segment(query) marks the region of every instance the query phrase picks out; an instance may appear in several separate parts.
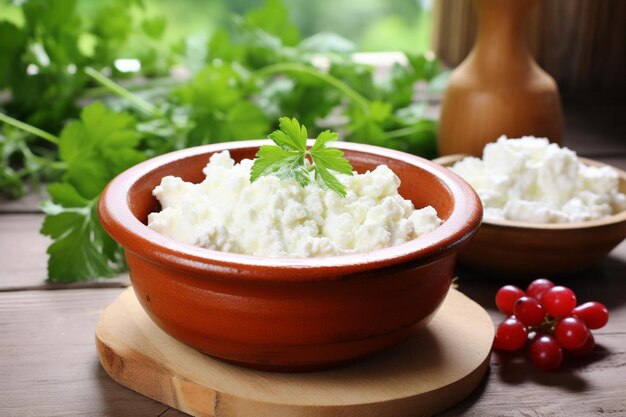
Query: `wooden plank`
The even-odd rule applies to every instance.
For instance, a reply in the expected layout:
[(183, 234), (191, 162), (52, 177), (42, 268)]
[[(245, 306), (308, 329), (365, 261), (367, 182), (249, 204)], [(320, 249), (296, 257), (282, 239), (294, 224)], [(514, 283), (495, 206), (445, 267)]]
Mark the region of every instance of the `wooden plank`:
[(130, 284), (127, 273), (114, 279), (109, 279), (71, 284), (55, 283), (46, 283), (47, 257), (46, 250), (51, 240), (39, 233), (39, 229), (43, 220), (43, 214), (1, 214), (0, 222), (0, 291), (35, 289), (50, 289), (88, 287), (124, 287)]
[[(93, 333), (101, 308), (113, 301), (122, 291), (118, 289), (86, 289), (70, 291), (33, 291), (0, 293), (0, 408), (3, 415), (20, 416), (56, 416), (75, 415), (98, 416), (123, 415), (146, 416), (179, 416), (183, 415), (118, 385), (107, 376), (98, 363)], [(626, 362), (626, 307), (622, 296), (626, 282), (600, 280), (572, 286), (589, 297), (594, 295), (590, 288), (595, 286), (600, 299), (610, 296), (611, 321), (606, 331), (598, 332), (599, 348), (591, 358), (573, 363), (554, 373), (539, 373), (525, 360), (494, 355), (486, 381), (466, 400), (443, 415), (450, 416), (513, 416), (530, 415), (583, 416), (604, 412), (620, 415), (626, 412), (622, 372)], [(492, 290), (501, 283), (466, 280), (462, 277), (460, 289), (480, 300), (491, 299)]]
[(89, 289), (70, 291), (35, 291), (0, 293), (0, 414), (7, 416), (157, 416), (166, 411), (168, 407), (121, 387), (111, 380), (99, 364), (94, 339), (94, 328), (102, 308), (114, 300), (123, 290), (117, 289)]
[(591, 357), (566, 363), (558, 372), (543, 372), (535, 370), (524, 355), (492, 355), (491, 366), (488, 376), (482, 385), (463, 402), (439, 416), (491, 417), (512, 416), (555, 416), (564, 417), (602, 415), (626, 416), (626, 398), (624, 394), (624, 384), (623, 369), (626, 364), (626, 334), (621, 333), (604, 336)]
[(39, 285), (43, 283), (46, 277), (46, 266), (47, 260), (46, 249), (49, 243), (49, 239), (39, 234), (39, 230), (44, 216), (35, 214), (23, 214), (7, 215), (0, 215), (0, 262), (2, 266), (0, 273), (0, 288), (33, 285)]
[[(530, 50), (534, 54), (539, 65), (552, 75), (563, 89), (578, 90), (602, 89), (604, 93), (616, 96), (624, 91), (624, 67), (623, 40), (625, 36), (626, 16), (623, 0), (590, 1), (586, 0), (553, 0), (539, 3), (525, 23), (530, 40)], [(431, 45), (442, 61), (449, 65), (457, 66), (470, 52), (477, 26), (476, 16), (469, 11), (469, 2), (464, 0), (436, 1), (433, 16), (433, 35)]]
[(564, 98), (564, 113), (565, 125), (564, 136), (564, 144), (582, 155), (593, 159), (599, 156), (626, 157), (626, 120), (623, 116), (626, 112), (626, 104), (614, 102), (605, 102), (601, 97), (592, 99), (578, 98)]
[[(597, 347), (592, 356), (585, 359), (567, 359), (562, 369), (553, 373), (544, 373), (533, 369), (525, 352), (518, 354), (506, 354), (496, 353), (492, 356), (490, 372), (486, 383), (455, 408), (441, 416), (539, 416), (543, 415), (558, 416), (585, 416), (603, 413), (612, 413), (616, 415), (626, 412), (626, 402), (623, 395), (623, 378), (621, 369), (626, 365), (626, 307), (623, 295), (626, 290), (625, 270), (626, 244), (621, 244), (617, 251), (621, 258), (611, 257), (602, 262), (601, 266), (593, 268), (572, 279), (554, 281), (575, 290), (580, 302), (596, 300), (606, 304), (610, 312), (610, 322), (605, 328), (594, 331)], [(467, 271), (459, 271), (459, 289), (483, 306), (489, 313), (495, 325), (506, 317), (496, 309), (494, 300), (495, 292), (505, 283), (512, 282), (504, 277), (500, 280), (489, 280)], [(527, 281), (513, 282), (524, 289)], [(510, 410), (506, 408), (506, 404), (515, 404)]]
[(33, 192), (25, 195), (24, 197), (16, 199), (7, 199), (3, 197), (0, 197), (0, 214), (15, 213), (37, 213), (41, 212), (40, 207), (40, 202), (48, 197), (42, 187), (42, 189), (38, 192)]
[(620, 156), (603, 156), (594, 158), (595, 159), (602, 162), (626, 171), (626, 157)]
[[(606, 305), (611, 315), (609, 323), (605, 328), (594, 331), (594, 334), (601, 334), (626, 333), (626, 284), (626, 241), (623, 241), (610, 255), (595, 266), (579, 273), (573, 277), (558, 279), (549, 276), (556, 284), (567, 286), (576, 292), (579, 303), (590, 301), (599, 301)], [(498, 278), (487, 278), (470, 270), (458, 269), (457, 288), (486, 309), (496, 324), (504, 320), (504, 315), (496, 309), (494, 299), (496, 291), (504, 284), (514, 284), (524, 289), (530, 280), (523, 280), (513, 281), (506, 277)]]
[[(593, 332), (598, 346), (591, 357), (577, 360), (567, 359), (562, 369), (553, 373), (545, 373), (534, 370), (528, 360), (526, 351), (520, 354), (504, 354), (496, 353), (492, 356), (491, 367), (487, 380), (470, 397), (442, 416), (539, 416), (543, 415), (558, 416), (585, 416), (606, 413), (620, 415), (626, 413), (626, 398), (623, 394), (623, 382), (622, 369), (626, 364), (626, 302), (624, 298), (626, 291), (626, 242), (624, 242), (598, 265), (569, 279), (555, 280), (557, 284), (568, 286), (576, 292), (579, 302), (599, 301), (607, 305), (610, 312), (609, 325)], [(466, 270), (459, 270), (458, 289), (480, 304), (487, 310), (496, 325), (506, 317), (495, 306), (494, 298), (497, 290), (505, 283), (513, 283), (524, 289), (528, 281), (513, 282), (505, 276), (500, 279), (488, 279)]]

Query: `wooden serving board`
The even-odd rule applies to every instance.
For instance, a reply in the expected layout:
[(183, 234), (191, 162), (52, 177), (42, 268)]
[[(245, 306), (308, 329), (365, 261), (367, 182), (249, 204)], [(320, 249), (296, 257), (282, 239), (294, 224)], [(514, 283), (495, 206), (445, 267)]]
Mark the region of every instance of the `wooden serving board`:
[(167, 335), (155, 325), (139, 305), (131, 287), (112, 304), (103, 311), (96, 329), (96, 342), (101, 364), (109, 375), (120, 384), (177, 409), (196, 416), (237, 417), (316, 417), (332, 416), (349, 417), (375, 417), (429, 416), (445, 410), (464, 398), (477, 386), (487, 369), (495, 327), (488, 315), (478, 304), (452, 288), (444, 303), (427, 328), (399, 346), (371, 356), (360, 362), (329, 371), (289, 374), (257, 371), (229, 364), (205, 355)]

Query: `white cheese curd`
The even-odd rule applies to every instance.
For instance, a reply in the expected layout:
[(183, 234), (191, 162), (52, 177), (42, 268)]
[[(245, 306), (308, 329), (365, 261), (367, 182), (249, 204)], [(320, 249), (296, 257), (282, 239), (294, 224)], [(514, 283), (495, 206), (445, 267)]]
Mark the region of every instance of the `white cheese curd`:
[(365, 252), (406, 242), (434, 229), (442, 223), (431, 206), (416, 210), (411, 201), (404, 199), (398, 192), (400, 179), (384, 164), (374, 170), (360, 175), (337, 175), (338, 179), (345, 185), (347, 194), (344, 198), (329, 190), (323, 189), (313, 181), (304, 188), (293, 180), (282, 180), (274, 176), (264, 176), (250, 184), (249, 178), (253, 160), (243, 160), (237, 164), (226, 151), (213, 155), (203, 171), (206, 177), (200, 184), (188, 183), (177, 177), (165, 176), (152, 193), (161, 203), (162, 211), (149, 214), (148, 227), (180, 242), (215, 250), (261, 256), (315, 257)]
[(484, 218), (488, 220), (509, 220), (538, 223), (559, 223), (578, 222), (604, 218), (626, 209), (626, 196), (619, 192), (619, 177), (617, 171), (608, 166), (594, 167), (585, 165), (578, 160), (575, 152), (551, 143), (545, 138), (525, 137), (518, 139), (508, 139), (504, 135), (494, 143), (487, 144), (484, 149), (483, 158), (468, 157), (456, 163), (451, 169), (470, 183), (480, 196), (484, 207)]

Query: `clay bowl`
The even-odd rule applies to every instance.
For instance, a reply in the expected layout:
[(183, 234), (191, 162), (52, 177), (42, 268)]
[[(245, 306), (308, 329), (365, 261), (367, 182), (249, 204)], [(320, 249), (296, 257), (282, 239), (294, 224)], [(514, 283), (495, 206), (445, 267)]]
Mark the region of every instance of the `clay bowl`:
[[(475, 238), (459, 253), (459, 263), (484, 273), (502, 278), (531, 278), (541, 276), (566, 276), (589, 267), (601, 259), (626, 238), (626, 211), (619, 213), (601, 220), (564, 224), (538, 224), (525, 222), (484, 220)], [(433, 161), (445, 166), (451, 166), (468, 155), (449, 155)], [(626, 172), (613, 167), (620, 174), (620, 192), (626, 192)], [(592, 166), (606, 166), (603, 163), (583, 158), (578, 158), (585, 164)]]
[(234, 159), (253, 158), (259, 147), (268, 141), (243, 141), (197, 147), (160, 156), (133, 167), (112, 180), (103, 193), (99, 206), (100, 220), (106, 231), (124, 247), (133, 287), (141, 305), (158, 326), (173, 337), (212, 356), (257, 369), (284, 371), (302, 371), (332, 367), (400, 343), (430, 320), (448, 292), (458, 250), (477, 232), (482, 216), (480, 199), (468, 184), (441, 166), (405, 153), (359, 144), (339, 143), (358, 173), (373, 169), (380, 164), (387, 164), (402, 180), (401, 193), (418, 207), (432, 205), (445, 222), (433, 232), (401, 245), (367, 253), (320, 258), (265, 258), (209, 250), (180, 243), (159, 234), (146, 226), (148, 214), (161, 208), (150, 192), (167, 175), (181, 176), (186, 181), (198, 182), (203, 179), (202, 170), (213, 153), (228, 149)]

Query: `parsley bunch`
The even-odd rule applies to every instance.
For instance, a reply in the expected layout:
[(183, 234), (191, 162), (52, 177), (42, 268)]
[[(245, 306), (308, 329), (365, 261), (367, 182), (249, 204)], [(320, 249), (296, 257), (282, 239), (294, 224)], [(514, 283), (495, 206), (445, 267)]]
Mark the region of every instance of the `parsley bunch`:
[[(48, 280), (67, 282), (114, 276), (126, 268), (120, 247), (105, 234), (94, 211), (104, 185), (125, 169), (142, 160), (178, 149), (214, 142), (249, 139), (269, 136), (276, 145), (262, 146), (252, 170), (251, 181), (265, 175), (292, 178), (304, 187), (312, 181), (343, 196), (346, 192), (336, 173), (351, 175), (352, 169), (340, 150), (328, 146), (339, 137), (326, 128), (341, 129), (344, 140), (374, 144), (432, 157), (436, 155), (435, 142), (436, 122), (425, 117), (425, 104), (414, 102), (414, 87), (421, 82), (427, 93), (445, 79), (436, 60), (420, 54), (407, 53), (407, 65), (395, 65), (385, 80), (374, 79), (374, 68), (351, 60), (355, 45), (335, 34), (318, 34), (304, 40), (280, 0), (265, 0), (261, 7), (234, 18), (206, 39), (194, 37), (167, 46), (162, 40), (167, 21), (163, 16), (148, 16), (141, 0), (107, 0), (92, 17), (86, 15), (70, 0), (31, 0), (7, 6), (17, 8), (23, 18), (12, 21), (0, 14), (0, 195), (17, 198), (42, 183), (47, 183), (50, 200), (41, 205), (46, 215), (41, 232), (54, 240), (48, 249)], [(116, 70), (115, 59), (131, 57), (141, 62), (141, 72), (128, 75)], [(169, 77), (169, 70), (176, 64), (188, 69), (189, 75)], [(328, 61), (324, 71), (312, 64), (322, 54)], [(307, 135), (317, 138), (309, 150)]]
[(43, 202), (42, 208), (46, 216), (40, 232), (54, 240), (48, 248), (48, 275), (51, 280), (58, 281), (84, 280), (93, 277), (113, 277), (126, 269), (122, 249), (104, 231), (99, 222), (96, 210), (98, 200), (101, 192), (111, 178), (133, 165), (144, 160), (147, 156), (138, 149), (140, 138), (134, 117), (128, 114), (114, 112), (97, 102), (83, 109), (80, 119), (67, 124), (58, 138), (59, 155), (66, 168), (60, 182), (53, 183), (47, 189), (52, 201)]
[[(275, 131), (268, 136), (277, 145), (264, 145), (260, 147), (253, 164), (250, 175), (250, 181), (254, 182), (261, 176), (274, 175), (282, 179), (294, 179), (303, 187), (309, 184), (311, 179), (310, 173), (313, 172), (314, 178), (320, 187), (329, 189), (344, 197), (346, 193), (345, 188), (332, 172), (336, 172), (348, 175), (353, 175), (352, 167), (341, 150), (328, 146), (337, 140), (339, 134), (326, 130), (320, 133), (311, 148), (307, 150), (307, 129), (294, 118), (282, 117), (279, 121), (280, 130)], [(307, 156), (311, 158), (312, 164), (308, 161)]]

